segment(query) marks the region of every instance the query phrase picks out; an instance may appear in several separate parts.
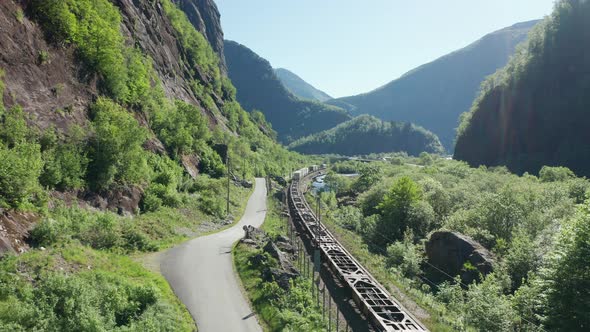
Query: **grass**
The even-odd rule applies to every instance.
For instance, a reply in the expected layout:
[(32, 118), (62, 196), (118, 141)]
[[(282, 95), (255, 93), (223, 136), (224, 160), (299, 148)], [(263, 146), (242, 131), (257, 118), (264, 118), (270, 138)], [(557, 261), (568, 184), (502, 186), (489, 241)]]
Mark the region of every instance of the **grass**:
[[(262, 272), (265, 268), (276, 266), (277, 262), (267, 254), (267, 262), (257, 265), (250, 260), (263, 251), (247, 245), (237, 243), (232, 251), (235, 270), (240, 278), (244, 290), (248, 299), (262, 326), (264, 331), (326, 331), (326, 323), (322, 319), (321, 309), (316, 305), (312, 292), (312, 283), (310, 279), (299, 278), (294, 281), (289, 291), (285, 291), (279, 288), (276, 282), (268, 282), (261, 279)], [(261, 228), (271, 236), (286, 235), (286, 228), (285, 219), (281, 217), (280, 202), (273, 196), (269, 196), (267, 203), (267, 215)]]
[[(49, 217), (43, 222), (44, 232), (33, 232), (38, 238), (47, 242), (44, 247), (38, 246), (19, 256), (10, 256), (0, 261), (0, 331), (43, 330), (88, 330), (85, 326), (91, 325), (104, 330), (119, 328), (131, 331), (195, 331), (196, 327), (190, 314), (173, 292), (163, 276), (144, 267), (140, 258), (148, 251), (164, 250), (195, 236), (218, 231), (232, 225), (223, 226), (217, 222), (218, 218), (204, 213), (198, 195), (186, 194), (178, 208), (165, 207), (134, 217), (122, 217), (109, 213), (60, 206), (49, 212)], [(229, 213), (235, 217), (234, 223), (243, 215), (251, 189), (232, 187)], [(61, 308), (60, 302), (79, 309), (70, 311)], [(136, 247), (128, 245), (137, 241), (149, 244)], [(14, 307), (22, 308), (22, 314), (14, 315)], [(34, 319), (24, 314), (33, 312), (40, 317)], [(204, 222), (212, 223), (206, 231), (202, 229)], [(225, 196), (218, 193), (214, 196), (222, 201)], [(35, 299), (39, 292), (43, 302)], [(105, 243), (112, 243), (109, 247), (100, 247)]]

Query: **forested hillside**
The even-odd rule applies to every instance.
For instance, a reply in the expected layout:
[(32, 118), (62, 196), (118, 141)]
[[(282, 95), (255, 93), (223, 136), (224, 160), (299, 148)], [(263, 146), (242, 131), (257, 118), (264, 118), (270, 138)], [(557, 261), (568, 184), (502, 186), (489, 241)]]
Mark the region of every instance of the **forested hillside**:
[(389, 120), (411, 122), (424, 127), (437, 135), (447, 150), (452, 151), (455, 135), (455, 130), (458, 126), (460, 114), (467, 111), (477, 95), (480, 84), (486, 77), (505, 65), (519, 43), (525, 40), (528, 32), (538, 21), (523, 22), (489, 34), (481, 39), (462, 49), (442, 57), (430, 63), (421, 66), (405, 74), (400, 78), (370, 92), (354, 96), (339, 98), (327, 102), (334, 105), (348, 109), (353, 114), (369, 114), (385, 120)]
[[(211, 44), (223, 37), (213, 23), (220, 18), (213, 1), (181, 1), (205, 22), (198, 31), (172, 0), (37, 0), (19, 1), (7, 0), (0, 3), (0, 192), (0, 331), (99, 331), (114, 330), (137, 331), (194, 331), (194, 323), (162, 277), (148, 271), (127, 256), (164, 249), (199, 233), (201, 224), (208, 224), (209, 230), (221, 227), (224, 219), (240, 214), (249, 191), (241, 180), (267, 174), (282, 174), (302, 163), (301, 157), (284, 149), (271, 138), (271, 132), (263, 117), (247, 113), (235, 99), (235, 88), (224, 73), (224, 64)], [(225, 210), (225, 185), (230, 174), (235, 180), (230, 199), (230, 211)], [(227, 155), (242, 162), (228, 170), (223, 161)]]
[(280, 80), (287, 89), (296, 96), (303, 99), (315, 100), (321, 102), (332, 99), (329, 95), (313, 86), (294, 73), (286, 69), (282, 68), (274, 69), (275, 73)]
[(299, 139), (289, 145), (292, 150), (308, 154), (338, 154), (350, 156), (389, 152), (406, 152), (410, 155), (418, 155), (422, 152), (443, 154), (444, 149), (436, 136), (423, 128), (409, 123), (403, 123), (384, 121), (368, 115), (362, 115), (328, 130)]
[(224, 50), (230, 78), (237, 88), (237, 99), (244, 108), (249, 111), (258, 110), (262, 112), (272, 127), (278, 134), (280, 140), (287, 143), (297, 138), (331, 128), (351, 118), (346, 111), (337, 107), (307, 100), (301, 100), (288, 91), (277, 77), (269, 62), (256, 54), (245, 46), (232, 41), (226, 41)]
[(482, 91), (469, 112), (464, 115), (458, 132), (455, 157), (472, 165), (507, 165), (512, 171), (537, 173), (543, 165), (554, 165), (567, 166), (579, 175), (590, 175), (590, 113), (590, 73), (590, 1), (563, 0), (556, 3), (553, 14), (536, 27), (532, 32), (529, 41), (520, 48), (506, 67), (500, 70), (482, 84)]
[[(355, 160), (335, 164), (325, 179), (327, 191), (322, 193), (322, 224), (328, 227), (346, 247), (379, 281), (390, 289), (401, 289), (406, 296), (400, 299), (407, 304), (408, 296), (431, 315), (422, 319), (434, 331), (498, 331), (503, 332), (526, 331), (586, 331), (590, 323), (590, 266), (587, 259), (590, 246), (590, 213), (588, 197), (590, 182), (584, 178), (577, 178), (569, 169), (561, 167), (544, 167), (539, 176), (511, 174), (505, 167), (469, 167), (466, 163), (430, 155), (408, 158), (397, 155), (388, 162), (362, 163)], [(341, 176), (335, 171), (358, 172), (359, 177)]]

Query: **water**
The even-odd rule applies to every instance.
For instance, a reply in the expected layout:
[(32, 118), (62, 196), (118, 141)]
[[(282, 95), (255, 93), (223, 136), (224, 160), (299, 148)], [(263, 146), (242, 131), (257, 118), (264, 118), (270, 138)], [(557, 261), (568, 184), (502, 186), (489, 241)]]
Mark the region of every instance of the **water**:
[(326, 186), (325, 182), (324, 181), (326, 175), (321, 175), (317, 177), (316, 177), (312, 183), (312, 191), (315, 193), (319, 193), (317, 192), (323, 191)]
[[(330, 190), (324, 181), (326, 175), (321, 175), (317, 177), (313, 179), (312, 186), (312, 191), (315, 193), (319, 193), (317, 192), (323, 191)], [(356, 177), (360, 174), (356, 173), (351, 173), (353, 174), (339, 174), (340, 176), (349, 177)]]

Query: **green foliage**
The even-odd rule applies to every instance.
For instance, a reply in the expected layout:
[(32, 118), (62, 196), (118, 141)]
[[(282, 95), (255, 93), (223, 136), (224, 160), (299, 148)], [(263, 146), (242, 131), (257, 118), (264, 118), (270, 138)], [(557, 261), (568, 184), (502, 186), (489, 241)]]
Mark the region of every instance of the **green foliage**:
[[(110, 256), (103, 255), (91, 262), (96, 264), (77, 271), (76, 264), (87, 263), (90, 258), (75, 257), (74, 250), (81, 250), (81, 247), (68, 247), (58, 253), (61, 259), (35, 252), (28, 253), (20, 257), (10, 257), (2, 261), (0, 265), (0, 330), (5, 331), (109, 331), (190, 331), (192, 321), (181, 312), (165, 282), (154, 276), (143, 271), (134, 263), (129, 260), (118, 260)], [(27, 270), (28, 277), (22, 277), (16, 272), (23, 267)], [(66, 268), (69, 273), (57, 272)]]
[(465, 301), (464, 306), (466, 321), (467, 324), (474, 327), (479, 331), (512, 331), (514, 317), (514, 313), (510, 302), (507, 297), (503, 295), (503, 287), (501, 283), (494, 274), (490, 274), (482, 283), (470, 285), (465, 295)]
[(28, 143), (21, 143), (14, 147), (8, 148), (0, 145), (0, 160), (3, 160), (0, 164), (0, 207), (27, 208), (28, 204), (36, 202), (41, 192), (38, 180), (42, 170), (43, 165), (39, 145)]
[(153, 175), (150, 183), (148, 187), (145, 191), (142, 199), (141, 206), (143, 211), (157, 211), (161, 206), (176, 207), (180, 204), (180, 198), (178, 191), (182, 177), (183, 169), (175, 162), (169, 158), (156, 155), (150, 155), (148, 162), (153, 171)]
[(8, 208), (8, 207), (25, 209), (30, 208), (32, 203), (38, 205), (42, 191), (38, 181), (40, 175), (43, 167), (43, 162), (41, 158), (40, 146), (35, 143), (29, 142), (32, 133), (27, 126), (22, 108), (15, 106), (8, 110), (0, 113), (0, 160), (3, 160), (0, 164), (0, 207)]
[(381, 167), (377, 164), (368, 164), (361, 168), (359, 172), (359, 178), (355, 181), (354, 186), (355, 191), (359, 192), (363, 192), (367, 190), (381, 179), (382, 175), (382, 171)]
[[(195, 70), (192, 75), (196, 77), (196, 72), (197, 68), (203, 71), (210, 79), (212, 89), (221, 95), (222, 83), (219, 65), (219, 59), (203, 35), (195, 29), (186, 16), (186, 14), (182, 11), (170, 0), (163, 0), (162, 4), (164, 11), (169, 19), (177, 33), (177, 38), (187, 53), (187, 61), (191, 69)], [(226, 90), (229, 85), (226, 83)]]
[(417, 155), (423, 152), (437, 153), (442, 154), (444, 149), (436, 136), (422, 127), (407, 123), (387, 122), (368, 115), (362, 115), (343, 123), (335, 127), (297, 140), (289, 145), (290, 149), (303, 153), (314, 154), (325, 154), (332, 153), (351, 156), (363, 154), (404, 151), (411, 155)]
[(92, 123), (94, 134), (91, 142), (90, 165), (91, 185), (95, 188), (107, 188), (114, 184), (138, 184), (146, 180), (149, 175), (149, 169), (147, 163), (147, 155), (142, 146), (147, 137), (147, 133), (128, 112), (107, 98), (99, 98), (92, 108), (94, 115)]
[(566, 167), (555, 167), (543, 166), (539, 173), (539, 179), (544, 182), (549, 182), (564, 181), (575, 177), (575, 174), (571, 170)]
[[(518, 176), (510, 173), (504, 168), (470, 168), (461, 162), (434, 157), (425, 168), (417, 166), (419, 158), (400, 157), (402, 162), (394, 164), (380, 163), (381, 173), (380, 179), (358, 195), (356, 204), (352, 206), (328, 207), (323, 219), (327, 225), (335, 225), (340, 237), (352, 233), (355, 237), (347, 244), (358, 254), (370, 250), (371, 273), (383, 269), (385, 275), (408, 285), (406, 292), (420, 299), (427, 298), (435, 316), (438, 310), (451, 321), (455, 330), (508, 331), (528, 331), (559, 330), (558, 323), (575, 316), (572, 324), (562, 330), (581, 331), (586, 324), (582, 310), (588, 310), (586, 304), (589, 298), (581, 252), (585, 252), (582, 239), (587, 237), (583, 224), (588, 214), (587, 203), (579, 205), (581, 210), (575, 215), (576, 206), (587, 191), (588, 180), (574, 177), (564, 170), (565, 176), (552, 176), (552, 181), (543, 181), (532, 175)], [(469, 235), (494, 253), (494, 274), (473, 285), (449, 284), (449, 278), (426, 268), (428, 264), (422, 264), (423, 246), (430, 232), (437, 229), (449, 230)], [(360, 209), (362, 216), (355, 215), (349, 223), (347, 217)], [(561, 233), (556, 244), (554, 236), (561, 228)], [(475, 269), (474, 264), (466, 264), (465, 269)]]
[(590, 325), (590, 318), (587, 314), (590, 310), (590, 266), (587, 261), (590, 254), (590, 209), (587, 202), (570, 223), (566, 224), (559, 235), (559, 238), (545, 275), (547, 290), (547, 326), (553, 330), (560, 331), (581, 331)]
[(34, 0), (32, 6), (32, 11), (34, 16), (43, 27), (46, 34), (52, 41), (62, 44), (71, 44), (75, 45), (80, 57), (91, 72), (95, 72), (101, 77), (101, 84), (106, 92), (117, 100), (134, 104), (139, 102), (146, 97), (150, 87), (150, 78), (151, 64), (138, 50), (125, 46), (123, 35), (120, 30), (121, 18), (118, 8), (107, 0)]
[(298, 279), (292, 282), (289, 291), (282, 290), (275, 281), (263, 281), (261, 277), (263, 269), (277, 265), (276, 260), (266, 253), (263, 260), (257, 265), (253, 263), (251, 258), (258, 254), (261, 250), (254, 250), (243, 245), (238, 245), (234, 251), (234, 261), (243, 284), (259, 317), (265, 322), (270, 331), (326, 331), (326, 324), (322, 317), (321, 309), (317, 305), (311, 290), (313, 286), (310, 280)]
[[(545, 165), (558, 165), (567, 167), (579, 175), (589, 175), (590, 158), (586, 148), (587, 130), (590, 120), (587, 111), (590, 101), (587, 91), (590, 84), (587, 74), (590, 68), (586, 55), (590, 50), (590, 41), (578, 32), (587, 30), (590, 16), (590, 5), (589, 1), (569, 0), (560, 0), (555, 3), (554, 11), (532, 30), (527, 41), (521, 45), (508, 64), (482, 83), (480, 94), (469, 112), (463, 116), (457, 134), (455, 158), (466, 161), (473, 165), (506, 165), (511, 171), (536, 173)], [(563, 176), (569, 176), (565, 170), (547, 170), (547, 177), (558, 171)]]
[(387, 258), (385, 263), (390, 267), (401, 272), (404, 277), (412, 279), (417, 277), (422, 274), (421, 267), (423, 259), (422, 253), (420, 251), (418, 246), (413, 244), (413, 236), (411, 232), (404, 234), (404, 241), (397, 241), (387, 246), (386, 253)]
[(324, 178), (324, 182), (327, 187), (337, 195), (343, 194), (349, 190), (351, 186), (351, 181), (347, 178), (336, 173), (332, 171), (329, 171)]
[(20, 8), (18, 8), (15, 13), (15, 17), (19, 23), (23, 23), (24, 19), (24, 13), (22, 9)]
[(169, 105), (154, 115), (153, 126), (157, 132), (159, 137), (173, 155), (189, 154), (193, 152), (197, 152), (201, 141), (206, 141), (212, 136), (207, 125), (207, 120), (198, 108), (192, 105), (176, 99), (174, 105)]
[(538, 253), (538, 249), (525, 232), (521, 231), (514, 235), (509, 249), (505, 256), (505, 261), (508, 273), (512, 281), (512, 289), (513, 291), (519, 288), (526, 279), (530, 272), (536, 272), (540, 265), (541, 261)]
[(360, 230), (362, 222), (364, 218), (360, 209), (356, 208), (352, 206), (345, 206), (339, 209), (338, 209), (336, 213), (334, 214), (334, 218), (339, 225), (346, 229), (356, 231)]
[(381, 212), (382, 218), (376, 232), (380, 234), (382, 238), (381, 240), (377, 239), (380, 243), (389, 243), (393, 241), (402, 239), (405, 232), (409, 229), (414, 230), (415, 224), (410, 223), (412, 211), (412, 207), (422, 198), (422, 190), (417, 184), (408, 177), (402, 177), (396, 181), (392, 188), (385, 196), (383, 200), (378, 207)]
[(72, 189), (80, 189), (84, 187), (88, 160), (86, 153), (86, 144), (84, 135), (81, 128), (76, 126), (71, 126), (69, 135), (64, 139), (60, 139), (53, 128), (48, 128), (40, 139), (44, 165), (43, 172), (40, 177), (40, 183), (44, 186), (54, 188), (61, 190)]

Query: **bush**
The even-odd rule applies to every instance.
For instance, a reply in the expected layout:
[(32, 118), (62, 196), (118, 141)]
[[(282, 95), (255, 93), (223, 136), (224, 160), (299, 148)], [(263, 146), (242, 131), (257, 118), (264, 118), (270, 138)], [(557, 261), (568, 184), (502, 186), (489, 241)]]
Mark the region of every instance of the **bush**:
[(398, 179), (379, 205), (382, 217), (381, 222), (377, 227), (376, 231), (381, 234), (383, 239), (380, 241), (387, 244), (396, 240), (402, 239), (403, 235), (409, 227), (413, 227), (410, 218), (412, 211), (412, 207), (422, 198), (422, 190), (417, 184), (408, 177), (403, 177)]
[(128, 112), (107, 98), (99, 98), (92, 108), (94, 115), (92, 126), (94, 130), (94, 136), (91, 142), (90, 166), (91, 182), (94, 188), (105, 189), (116, 183), (125, 185), (138, 184), (148, 179), (150, 174), (147, 162), (147, 153), (141, 148), (147, 137), (147, 133)]
[(421, 266), (423, 259), (422, 255), (418, 247), (413, 244), (413, 236), (410, 232), (405, 234), (403, 241), (396, 241), (388, 246), (386, 252), (386, 264), (390, 267), (398, 269), (401, 273), (403, 275), (408, 278), (415, 278), (421, 274)]
[(83, 140), (82, 128), (78, 127), (71, 127), (70, 134), (66, 139), (60, 140), (57, 136), (53, 128), (49, 128), (41, 138), (41, 147), (43, 154), (44, 168), (40, 178), (40, 183), (44, 186), (61, 190), (72, 189), (79, 189), (84, 187), (88, 161), (85, 150), (87, 146)]
[(574, 173), (570, 169), (566, 167), (555, 167), (543, 166), (539, 173), (539, 177), (542, 182), (549, 182), (564, 181), (575, 177)]
[(42, 170), (43, 164), (39, 145), (28, 143), (22, 143), (12, 148), (7, 148), (0, 145), (0, 181), (0, 207), (24, 208), (29, 204), (35, 202), (35, 197), (41, 194), (41, 188), (38, 180)]
[(338, 209), (334, 215), (335, 220), (343, 227), (350, 230), (354, 231), (358, 231), (364, 218), (360, 210), (352, 206), (345, 206)]

